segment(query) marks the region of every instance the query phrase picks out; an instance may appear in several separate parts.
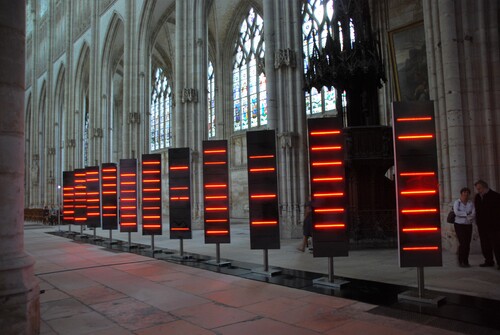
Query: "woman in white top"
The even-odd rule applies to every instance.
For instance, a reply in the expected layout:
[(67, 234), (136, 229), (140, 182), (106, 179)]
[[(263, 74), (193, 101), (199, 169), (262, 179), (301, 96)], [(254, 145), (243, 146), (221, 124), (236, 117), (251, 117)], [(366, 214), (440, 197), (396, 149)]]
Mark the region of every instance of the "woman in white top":
[(468, 259), (470, 250), (470, 246), (472, 234), (472, 224), (475, 219), (475, 212), (474, 203), (469, 199), (471, 192), (469, 188), (465, 187), (460, 190), (460, 198), (454, 202), (453, 209), (456, 216), (454, 225), (457, 237), (459, 242), (458, 255), (459, 267), (470, 267)]

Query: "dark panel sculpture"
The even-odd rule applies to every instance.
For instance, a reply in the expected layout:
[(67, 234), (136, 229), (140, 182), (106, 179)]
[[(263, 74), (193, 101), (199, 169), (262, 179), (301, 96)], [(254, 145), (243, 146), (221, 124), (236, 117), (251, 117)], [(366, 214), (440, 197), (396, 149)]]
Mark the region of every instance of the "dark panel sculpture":
[(342, 122), (340, 118), (317, 118), (308, 120), (309, 158), (312, 207), (313, 257), (322, 257), (348, 256), (349, 243), (347, 226), (346, 207), (344, 153), (344, 144), (342, 128)]
[(120, 228), (120, 232), (137, 232), (138, 223), (137, 222), (138, 217), (137, 210), (137, 159), (120, 159), (120, 174), (119, 183), (120, 187), (119, 208)]
[(73, 224), (74, 222), (74, 171), (63, 171), (63, 220), (64, 224)]
[(86, 210), (87, 219), (86, 223), (88, 227), (101, 227), (101, 206), (100, 183), (100, 173), (99, 166), (94, 166), (85, 168), (86, 180), (87, 205)]
[(262, 131), (251, 131), (247, 132), (247, 158), (249, 201), (250, 239), (251, 249), (280, 249), (280, 243), (277, 173), (276, 164), (276, 139), (274, 130), (264, 130)]
[(103, 229), (108, 230), (116, 230), (118, 227), (118, 219), (117, 215), (118, 211), (117, 196), (117, 167), (115, 163), (103, 163), (101, 167), (101, 179), (102, 201), (102, 225)]
[(81, 225), (86, 224), (87, 218), (87, 205), (86, 182), (86, 169), (75, 169), (74, 190), (74, 224)]
[(191, 222), (191, 200), (190, 193), (191, 189), (190, 170), (190, 148), (173, 148), (168, 150), (169, 170), (169, 196), (170, 218), (170, 239), (192, 239)]
[(142, 219), (143, 235), (162, 235), (162, 208), (161, 185), (161, 154), (142, 154)]
[(442, 266), (441, 232), (440, 225), (439, 200), (437, 168), (437, 154), (433, 102), (394, 102), (393, 107), (393, 114), (396, 178), (398, 235), (399, 247), (399, 259), (401, 267), (413, 267)]
[(204, 217), (205, 243), (230, 243), (229, 199), (228, 176), (228, 161), (227, 140), (218, 140), (216, 141), (203, 141), (203, 174), (204, 196)]

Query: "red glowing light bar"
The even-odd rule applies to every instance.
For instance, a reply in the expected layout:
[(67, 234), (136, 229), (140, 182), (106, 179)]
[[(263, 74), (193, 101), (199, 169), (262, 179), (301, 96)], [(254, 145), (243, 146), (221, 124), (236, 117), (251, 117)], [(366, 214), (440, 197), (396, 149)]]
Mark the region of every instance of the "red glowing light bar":
[(103, 206), (103, 209), (115, 209), (118, 207), (116, 206)]
[(434, 118), (430, 117), (407, 117), (403, 118), (396, 118), (397, 122), (405, 122), (422, 121), (430, 121)]
[(158, 210), (162, 208), (159, 206), (143, 206), (143, 210)]
[(345, 228), (345, 224), (341, 223), (337, 223), (339, 224), (316, 224), (315, 223), (314, 228), (318, 229), (322, 229), (339, 228)]
[(430, 139), (434, 138), (434, 135), (432, 134), (422, 134), (420, 135), (404, 135), (398, 136), (398, 139), (401, 140), (411, 140), (426, 139)]
[(400, 173), (400, 176), (406, 177), (419, 176), (434, 176), (435, 174), (435, 172), (402, 172), (404, 173)]
[(159, 188), (145, 188), (144, 187), (143, 192), (157, 192), (162, 190)]
[(189, 167), (187, 166), (170, 166), (170, 170), (188, 170)]
[(250, 159), (260, 159), (273, 158), (276, 156), (274, 155), (252, 155), (254, 156), (249, 156)]
[(159, 224), (143, 224), (143, 228), (150, 229), (161, 229), (161, 225)]
[(159, 165), (162, 163), (159, 161), (144, 161), (143, 160), (142, 165)]
[(255, 195), (251, 195), (251, 198), (254, 199), (263, 199), (276, 198), (277, 195), (275, 194), (259, 194)]
[(425, 208), (421, 209), (404, 209), (400, 211), (404, 214), (419, 214), (436, 213), (437, 211), (437, 209), (433, 208)]
[(206, 219), (205, 222), (210, 223), (219, 223), (228, 222), (228, 219)]
[(312, 136), (320, 136), (333, 135), (337, 135), (341, 133), (341, 131), (339, 130), (327, 130), (323, 131), (312, 131), (308, 133)]
[(210, 231), (212, 230), (208, 230), (207, 229), (206, 234), (227, 234), (230, 232), (227, 230), (216, 230)]
[(224, 165), (228, 162), (222, 161), (217, 161), (213, 162), (205, 162), (204, 165)]
[(161, 217), (162, 216), (154, 215), (146, 215), (142, 217), (144, 218), (142, 219), (160, 219)]
[(189, 197), (185, 196), (179, 196), (175, 197), (171, 197), (169, 198), (173, 201), (188, 200), (189, 200)]
[(344, 193), (342, 192), (337, 192), (333, 193), (315, 193), (314, 192), (313, 197), (340, 197), (344, 196)]
[(277, 225), (278, 222), (275, 220), (271, 220), (273, 221), (252, 221), (251, 224), (254, 225)]
[(117, 171), (116, 168), (104, 168), (103, 167), (102, 172), (115, 172)]
[(318, 208), (313, 210), (315, 211), (313, 212), (318, 213), (333, 213), (344, 212), (344, 208)]
[(226, 188), (227, 186), (227, 184), (207, 184), (206, 183), (205, 188)]
[(321, 147), (311, 147), (311, 150), (314, 151), (327, 151), (336, 150), (340, 150), (343, 148), (340, 146), (323, 146)]
[(438, 192), (435, 190), (412, 190), (410, 191), (400, 191), (401, 195), (424, 195), (435, 194)]
[(121, 221), (120, 226), (129, 227), (135, 227), (137, 226), (137, 222), (122, 222)]
[(160, 201), (161, 199), (161, 197), (143, 197), (143, 201)]
[(136, 175), (136, 173), (124, 173), (119, 175), (121, 176), (119, 177), (135, 177)]
[[(115, 180), (118, 178), (115, 176), (103, 176), (102, 179), (105, 180)], [(104, 169), (103, 172), (105, 172)]]
[(253, 172), (266, 172), (275, 171), (275, 168), (271, 168), (272, 167), (268, 168), (252, 168), (248, 171)]
[(225, 207), (206, 207), (205, 210), (208, 211), (225, 211), (229, 208)]
[(434, 251), (439, 250), (439, 247), (437, 246), (427, 246), (423, 247), (403, 247), (402, 250), (405, 251)]
[(135, 209), (138, 207), (134, 206), (121, 206), (120, 208), (124, 210)]
[(343, 164), (343, 162), (339, 161), (330, 161), (326, 162), (314, 162), (313, 161), (312, 166), (338, 166)]
[(189, 231), (190, 229), (191, 228), (183, 227), (171, 227), (170, 229), (174, 231)]
[(170, 190), (188, 190), (188, 187), (170, 187)]
[(142, 173), (145, 174), (158, 174), (162, 172), (159, 170), (143, 170)]
[(204, 154), (222, 154), (227, 152), (227, 150), (225, 149), (215, 149), (213, 150), (204, 150)]
[(220, 195), (216, 196), (205, 196), (205, 199), (210, 200), (222, 199), (226, 199), (229, 198), (225, 195)]
[(317, 178), (312, 178), (313, 182), (321, 182), (338, 181), (342, 181), (343, 179), (343, 177), (321, 177)]
[(403, 228), (402, 231), (405, 232), (411, 232), (409, 233), (416, 232), (423, 232), (438, 231), (438, 228), (436, 227), (420, 227), (418, 228)]
[(86, 179), (86, 182), (95, 182), (100, 180), (97, 178), (93, 178), (91, 179)]
[(158, 183), (162, 181), (159, 179), (152, 179), (144, 180), (144, 178), (142, 182), (145, 183)]

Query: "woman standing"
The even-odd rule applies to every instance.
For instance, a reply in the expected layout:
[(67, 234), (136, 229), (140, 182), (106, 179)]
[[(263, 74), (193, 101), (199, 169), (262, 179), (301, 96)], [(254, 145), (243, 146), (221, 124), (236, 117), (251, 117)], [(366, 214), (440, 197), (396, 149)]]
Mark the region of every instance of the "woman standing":
[(468, 260), (473, 227), (472, 224), (475, 219), (475, 212), (474, 203), (469, 199), (471, 192), (469, 188), (465, 187), (460, 190), (460, 198), (454, 202), (453, 209), (456, 216), (454, 225), (457, 237), (459, 242), (458, 255), (459, 267), (469, 267), (470, 265)]

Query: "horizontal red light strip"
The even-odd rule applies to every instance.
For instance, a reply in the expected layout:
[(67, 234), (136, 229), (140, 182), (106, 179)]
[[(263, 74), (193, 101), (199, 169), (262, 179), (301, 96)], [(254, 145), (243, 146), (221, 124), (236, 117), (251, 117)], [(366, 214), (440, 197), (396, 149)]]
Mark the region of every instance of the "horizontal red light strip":
[(84, 173), (75, 173), (75, 177), (84, 177), (87, 175)]
[(402, 231), (405, 232), (423, 232), (438, 231), (438, 228), (436, 227), (423, 227), (419, 228), (403, 228)]
[(136, 201), (136, 198), (122, 198), (121, 201), (128, 201), (126, 202), (131, 201)]
[(175, 231), (189, 231), (189, 228), (179, 227), (172, 227), (174, 228), (170, 228), (170, 230)]
[(121, 177), (134, 177), (137, 175), (134, 173), (123, 173), (125, 174), (120, 174)]
[(158, 206), (157, 206), (144, 206), (143, 209), (146, 210), (158, 210), (162, 208)]
[(174, 201), (179, 200), (189, 200), (189, 197), (185, 196), (186, 197), (170, 197), (170, 200)]
[(275, 225), (279, 222), (275, 221), (252, 221), (251, 224), (254, 225)]
[(322, 177), (318, 178), (313, 178), (313, 182), (320, 182), (337, 181), (342, 181), (343, 179), (343, 177)]
[(226, 222), (229, 220), (225, 219), (206, 219), (205, 222), (210, 223), (221, 223)]
[(87, 216), (100, 216), (100, 213), (87, 213)]
[(144, 182), (142, 183), (157, 183), (162, 181), (159, 179), (146, 179), (142, 181)]
[(96, 171), (89, 171), (85, 173), (87, 174), (85, 175), (97, 175), (100, 173)]
[(209, 200), (220, 199), (227, 199), (227, 196), (223, 195), (219, 196), (205, 196), (205, 199)]
[(171, 165), (170, 170), (188, 170), (188, 166), (172, 166)]
[(78, 221), (85, 221), (88, 219), (84, 218), (76, 218), (73, 220)]
[(313, 161), (312, 166), (335, 166), (342, 165), (342, 162), (340, 161), (332, 161), (328, 162), (314, 162)]
[(147, 219), (159, 219), (162, 217), (160, 216), (145, 216), (142, 218)]
[(115, 217), (118, 215), (114, 214), (103, 214), (103, 217)]
[(100, 180), (97, 178), (93, 178), (91, 179), (86, 179), (86, 180), (87, 183), (92, 182), (96, 182)]
[(315, 193), (314, 192), (313, 197), (333, 197), (342, 196), (345, 194), (342, 192), (339, 192), (335, 193)]
[(134, 214), (123, 214), (119, 216), (122, 218), (134, 218), (137, 216)]
[(396, 121), (399, 122), (404, 122), (421, 121), (431, 121), (432, 119), (432, 117), (408, 117), (406, 118), (397, 118)]
[(414, 190), (410, 191), (402, 191), (401, 194), (404, 195), (423, 195), (432, 194), (436, 194), (436, 190)]
[(224, 161), (217, 161), (215, 162), (205, 162), (204, 165), (223, 165), (227, 163)]
[(62, 189), (66, 191), (68, 190), (71, 191), (75, 188), (71, 187), (66, 187)]
[(103, 176), (102, 179), (104, 180), (108, 180), (117, 179), (117, 177), (115, 176)]
[(205, 210), (208, 211), (225, 211), (229, 208), (225, 207), (206, 207)]
[(136, 193), (136, 190), (126, 190), (122, 189), (121, 188), (120, 193)]
[(264, 198), (276, 198), (276, 194), (260, 194), (262, 195), (258, 194), (260, 195), (251, 195), (252, 200), (253, 199)]
[(225, 188), (228, 186), (225, 184), (207, 184), (206, 183), (205, 188)]
[(431, 139), (435, 136), (431, 134), (423, 134), (421, 135), (404, 135), (398, 136), (398, 139), (402, 140), (406, 140), (423, 139)]
[(160, 161), (145, 161), (141, 163), (144, 165), (159, 165), (160, 163)]
[(333, 150), (341, 150), (342, 147), (340, 146), (327, 146), (323, 147), (311, 147), (311, 151), (323, 151), (328, 150), (326, 151)]
[(206, 234), (227, 234), (230, 232), (227, 230), (218, 230), (208, 231), (207, 229)]
[(314, 212), (320, 213), (333, 212), (344, 212), (344, 208), (317, 208), (319, 209), (314, 209)]
[(401, 175), (399, 176), (406, 176), (404, 177), (415, 176), (434, 176), (435, 174), (435, 172), (404, 172), (399, 174)]
[(103, 206), (103, 209), (115, 209), (118, 207), (116, 206)]
[(224, 149), (216, 149), (212, 150), (205, 150), (204, 153), (207, 154), (211, 154), (226, 153), (226, 150)]
[(258, 155), (254, 156), (250, 156), (249, 158), (252, 159), (259, 159), (270, 158), (274, 158), (274, 155)]
[[(101, 186), (106, 187), (115, 187), (118, 185), (116, 184), (104, 184)], [(123, 182), (120, 184), (132, 184), (130, 183), (123, 183)], [(135, 184), (134, 182), (133, 184)]]
[(123, 210), (133, 209), (131, 210), (138, 208), (135, 206), (122, 206), (120, 208)]
[(87, 199), (87, 202), (99, 202), (99, 199)]
[(116, 172), (116, 169), (102, 169), (102, 172)]
[(162, 172), (159, 170), (143, 170), (142, 173), (145, 174), (157, 174)]
[(126, 227), (135, 226), (138, 224), (135, 222), (121, 222), (120, 225)]
[(160, 201), (161, 199), (160, 197), (156, 197), (146, 198), (147, 197), (143, 198), (143, 201)]
[(157, 224), (143, 224), (143, 228), (161, 228), (161, 225)]
[(252, 168), (248, 171), (253, 172), (266, 172), (275, 171), (275, 168)]
[(160, 191), (160, 188), (144, 188), (143, 191), (146, 192), (155, 192)]
[(403, 247), (403, 251), (432, 251), (440, 249), (436, 246), (427, 246), (425, 247)]
[(402, 213), (407, 214), (418, 214), (433, 213), (437, 212), (437, 209), (430, 208), (427, 208), (423, 209), (405, 209), (401, 211)]
[(315, 223), (314, 228), (319, 229), (339, 228), (345, 228), (345, 224), (316, 224)]
[(188, 190), (188, 187), (170, 187), (170, 190)]
[(310, 132), (310, 135), (313, 136), (333, 135), (335, 135), (340, 134), (340, 130), (332, 130), (330, 131), (314, 131)]

